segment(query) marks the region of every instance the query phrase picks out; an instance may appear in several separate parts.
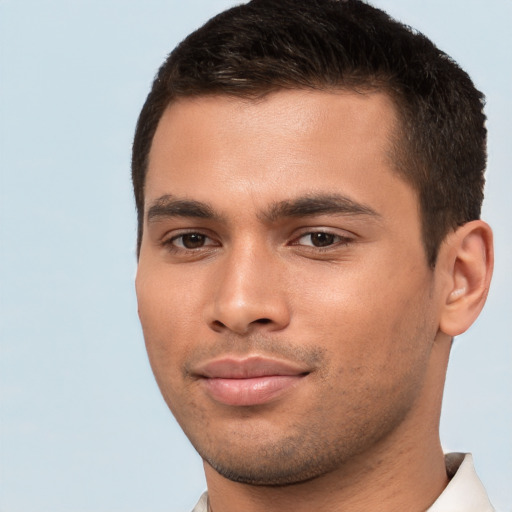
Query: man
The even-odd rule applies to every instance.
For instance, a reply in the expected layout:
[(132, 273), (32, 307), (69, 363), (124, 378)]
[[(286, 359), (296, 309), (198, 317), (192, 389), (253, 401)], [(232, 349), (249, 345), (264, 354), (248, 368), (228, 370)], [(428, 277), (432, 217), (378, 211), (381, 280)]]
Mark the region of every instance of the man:
[(442, 454), (438, 429), (445, 372), (453, 337), (465, 331), (480, 313), (488, 291), (493, 261), (491, 228), (479, 218), (483, 194), (486, 132), (482, 97), (465, 73), (423, 36), (390, 19), (385, 13), (357, 0), (256, 0), (218, 15), (177, 47), (161, 68), (139, 118), (133, 149), (133, 180), (139, 219), (139, 262), (136, 283), (140, 318), (153, 371), (167, 404), (203, 460), (208, 489), (194, 510), (219, 512), (246, 511), (488, 511), (493, 509), (473, 469), (471, 455)]

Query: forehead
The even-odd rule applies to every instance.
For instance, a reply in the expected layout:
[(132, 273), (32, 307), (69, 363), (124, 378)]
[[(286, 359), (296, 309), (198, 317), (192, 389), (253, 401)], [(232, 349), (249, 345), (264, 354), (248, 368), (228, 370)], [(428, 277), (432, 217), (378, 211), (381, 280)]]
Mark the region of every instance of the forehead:
[[(331, 92), (293, 90), (271, 93), (262, 99), (252, 100), (221, 96), (211, 96), (181, 99), (170, 105), (164, 113), (157, 128), (150, 153), (146, 186), (146, 204), (166, 193), (211, 202), (228, 195), (233, 204), (240, 198), (240, 207), (249, 196), (253, 202), (285, 200), (291, 195), (332, 192), (344, 194), (357, 200), (358, 195), (365, 195), (378, 207), (381, 199), (388, 194), (407, 193), (415, 195), (393, 169), (392, 146), (397, 126), (396, 108), (390, 97), (384, 93)], [(394, 190), (397, 185), (403, 190)]]

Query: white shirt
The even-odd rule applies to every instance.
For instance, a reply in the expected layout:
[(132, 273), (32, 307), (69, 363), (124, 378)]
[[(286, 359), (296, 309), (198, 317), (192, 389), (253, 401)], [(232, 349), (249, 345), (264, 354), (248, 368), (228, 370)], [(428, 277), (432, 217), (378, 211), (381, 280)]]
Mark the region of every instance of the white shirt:
[(480, 480), (476, 474), (471, 454), (451, 453), (445, 456), (445, 459), (448, 475), (451, 479), (448, 485), (436, 501), (426, 512), (494, 512), (494, 509)]
[[(445, 456), (446, 467), (448, 475), (451, 479), (448, 485), (436, 501), (426, 512), (494, 512), (495, 510), (491, 504), (484, 488), (474, 469), (473, 459), (471, 454), (451, 453)], [(192, 512), (208, 512), (207, 502), (208, 503), (207, 491), (202, 496)]]

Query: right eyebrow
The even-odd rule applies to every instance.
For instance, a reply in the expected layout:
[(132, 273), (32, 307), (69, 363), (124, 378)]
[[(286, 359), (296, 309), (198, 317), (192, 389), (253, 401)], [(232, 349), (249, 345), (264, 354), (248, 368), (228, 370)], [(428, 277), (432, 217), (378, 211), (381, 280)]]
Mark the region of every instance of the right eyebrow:
[(268, 212), (265, 213), (264, 217), (272, 222), (281, 218), (292, 217), (305, 217), (319, 215), (369, 216), (377, 219), (381, 217), (377, 212), (367, 205), (357, 202), (346, 196), (338, 194), (311, 194), (290, 200), (281, 201), (272, 205)]
[(147, 212), (147, 223), (153, 222), (167, 218), (178, 217), (189, 218), (212, 219), (218, 219), (219, 217), (213, 210), (211, 206), (206, 203), (194, 200), (180, 199), (175, 198), (171, 195), (164, 195), (154, 201), (149, 208)]

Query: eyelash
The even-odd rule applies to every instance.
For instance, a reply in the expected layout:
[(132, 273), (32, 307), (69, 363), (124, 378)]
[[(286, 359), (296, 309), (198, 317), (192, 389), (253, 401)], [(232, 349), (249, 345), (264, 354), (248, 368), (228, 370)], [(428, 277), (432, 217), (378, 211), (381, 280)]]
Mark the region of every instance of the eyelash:
[[(301, 247), (311, 251), (320, 252), (326, 252), (342, 246), (350, 245), (354, 238), (334, 233), (330, 231), (317, 229), (305, 232), (294, 238), (289, 244), (290, 246)], [(167, 239), (163, 240), (162, 245), (166, 247), (171, 253), (184, 252), (190, 254), (220, 246), (212, 237), (200, 231), (190, 231), (175, 235)], [(183, 246), (183, 237), (195, 235), (214, 242), (206, 245), (202, 245), (198, 247), (190, 248), (176, 245), (176, 241), (181, 240)], [(323, 235), (333, 237), (335, 241), (325, 246), (315, 246), (313, 243), (309, 244), (304, 244), (298, 243), (302, 238), (315, 236), (313, 235)]]
[(203, 249), (206, 247), (213, 247), (219, 244), (202, 245), (202, 246), (195, 248), (180, 247), (175, 244), (176, 241), (181, 239), (183, 244), (183, 238), (187, 236), (191, 236), (195, 235), (203, 238), (206, 240), (213, 240), (213, 238), (204, 233), (197, 231), (189, 231), (175, 235), (163, 241), (163, 245), (165, 246), (170, 250), (175, 252), (180, 251), (195, 251)]
[[(342, 246), (346, 246), (354, 240), (349, 237), (327, 231), (319, 230), (314, 230), (303, 233), (294, 240), (291, 245), (295, 246), (299, 246), (306, 247), (311, 250), (318, 251), (327, 251)], [(307, 245), (298, 243), (298, 241), (306, 237), (311, 237), (315, 235), (323, 235), (334, 238), (335, 241), (325, 246), (316, 246), (312, 243)]]

